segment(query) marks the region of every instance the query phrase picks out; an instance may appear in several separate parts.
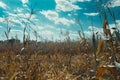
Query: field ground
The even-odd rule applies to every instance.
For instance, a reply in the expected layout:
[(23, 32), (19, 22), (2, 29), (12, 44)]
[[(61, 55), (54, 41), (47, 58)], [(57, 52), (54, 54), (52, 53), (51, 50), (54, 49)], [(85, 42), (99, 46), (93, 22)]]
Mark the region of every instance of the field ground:
[[(46, 55), (40, 54), (33, 54), (29, 55), (27, 54), (17, 55), (11, 52), (2, 53), (0, 55), (0, 80), (99, 80), (94, 76), (100, 76), (105, 79), (112, 80), (120, 79), (120, 76), (119, 78), (118, 73), (114, 73), (118, 70), (115, 69), (117, 68), (113, 69), (114, 67), (109, 68), (112, 70), (107, 69), (100, 72), (96, 74), (94, 70), (94, 58), (93, 53), (86, 54), (86, 53), (77, 54), (73, 55), (67, 54), (44, 54)], [(107, 57), (103, 57), (101, 61), (98, 62), (98, 67), (105, 65), (109, 65), (112, 64), (111, 60), (107, 59)], [(10, 56), (8, 56), (9, 54), (10, 53)], [(100, 80), (100, 78), (98, 79)], [(101, 80), (103, 80), (102, 78)], [(115, 71), (112, 71), (113, 70)]]

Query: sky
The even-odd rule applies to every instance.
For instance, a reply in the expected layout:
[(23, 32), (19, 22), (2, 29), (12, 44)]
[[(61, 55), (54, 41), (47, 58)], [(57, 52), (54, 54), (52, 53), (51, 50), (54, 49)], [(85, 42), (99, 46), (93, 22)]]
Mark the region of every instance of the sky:
[[(51, 40), (56, 40), (65, 39), (66, 37), (66, 35), (69, 31), (69, 35), (72, 40), (74, 39), (75, 40), (79, 39), (78, 30), (82, 31), (81, 26), (82, 26), (86, 38), (87, 38), (91, 36), (92, 32), (91, 31), (93, 26), (95, 32), (97, 32), (101, 35), (103, 33), (102, 28), (102, 23), (104, 19), (102, 15), (102, 11), (104, 10), (106, 12), (109, 24), (109, 26), (112, 32), (113, 32), (112, 27), (115, 27), (115, 22), (116, 22), (118, 28), (120, 28), (120, 0), (0, 0), (0, 40), (6, 40), (5, 31), (7, 34), (7, 25), (10, 29), (11, 28), (9, 35), (9, 39), (12, 38), (16, 38), (16, 35), (18, 39), (22, 40), (23, 36), (23, 30), (27, 25), (26, 36), (29, 35), (31, 40), (35, 40), (35, 30), (37, 33), (38, 40), (42, 40), (46, 39)], [(110, 15), (108, 10), (105, 5), (109, 6), (111, 12), (114, 13), (115, 19), (115, 21), (113, 19)]]

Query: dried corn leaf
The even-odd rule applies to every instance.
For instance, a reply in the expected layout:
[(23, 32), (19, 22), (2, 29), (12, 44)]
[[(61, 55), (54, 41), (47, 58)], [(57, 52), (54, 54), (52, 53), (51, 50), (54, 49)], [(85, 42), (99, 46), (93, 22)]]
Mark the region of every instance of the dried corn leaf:
[(18, 74), (19, 73), (14, 73), (14, 74), (10, 79), (10, 80), (14, 80), (14, 79)]
[(112, 35), (110, 29), (107, 29), (108, 23), (106, 15), (103, 17), (105, 18), (103, 22), (103, 31), (105, 35), (109, 35), (111, 39), (112, 37)]
[(99, 80), (105, 80), (101, 77), (99, 77)]
[(104, 44), (104, 40), (100, 40), (98, 44), (97, 55), (99, 55), (102, 51), (103, 53), (104, 46), (103, 48)]
[(100, 67), (97, 72), (96, 77), (98, 78), (102, 77), (103, 73), (110, 68), (106, 66), (107, 67)]

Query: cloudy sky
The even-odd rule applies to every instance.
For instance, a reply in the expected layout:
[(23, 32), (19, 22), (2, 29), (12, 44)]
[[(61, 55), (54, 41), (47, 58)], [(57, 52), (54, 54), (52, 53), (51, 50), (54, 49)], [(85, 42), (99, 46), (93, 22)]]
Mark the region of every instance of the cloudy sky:
[(116, 21), (118, 28), (120, 25), (120, 0), (0, 0), (0, 40), (4, 40), (6, 39), (5, 35), (5, 31), (7, 31), (7, 25), (8, 23), (8, 27), (11, 28), (10, 35), (9, 33), (9, 38), (13, 38), (17, 35), (19, 39), (21, 39), (22, 41), (24, 27), (27, 26), (27, 28), (26, 35), (30, 34), (30, 39), (35, 39), (34, 32), (35, 31), (37, 31), (39, 39), (47, 39), (51, 40), (52, 39), (56, 40), (57, 38), (59, 41), (61, 32), (62, 30), (64, 37), (65, 32), (69, 31), (71, 40), (72, 39), (78, 39), (78, 35), (77, 31), (79, 30), (81, 31), (80, 25), (82, 25), (84, 32), (86, 37), (89, 37), (91, 34), (91, 26), (94, 26), (94, 30), (97, 32), (98, 31), (101, 35), (102, 29), (102, 25), (103, 17), (101, 12), (104, 10), (107, 14), (110, 28), (115, 26), (114, 23), (113, 19), (110, 15), (109, 12), (105, 6), (108, 5), (110, 8), (110, 10), (113, 14), (114, 12), (115, 19), (115, 23)]

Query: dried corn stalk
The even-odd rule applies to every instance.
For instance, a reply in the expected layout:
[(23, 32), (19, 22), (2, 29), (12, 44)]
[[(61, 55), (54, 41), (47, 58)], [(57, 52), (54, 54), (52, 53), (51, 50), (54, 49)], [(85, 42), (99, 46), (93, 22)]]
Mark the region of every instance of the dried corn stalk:
[(102, 51), (103, 53), (104, 47), (104, 40), (100, 40), (98, 43), (97, 54), (98, 56)]
[(112, 38), (112, 33), (111, 35), (110, 29), (107, 29), (108, 23), (107, 19), (104, 19), (103, 26), (103, 31), (106, 36), (108, 36), (109, 34), (110, 38)]
[(81, 39), (82, 40), (81, 45), (83, 45), (87, 44), (87, 40), (83, 37), (82, 36), (79, 30), (78, 32), (79, 36)]
[(14, 80), (15, 78), (18, 74), (19, 73), (14, 73), (14, 74), (10, 79), (10, 80)]

